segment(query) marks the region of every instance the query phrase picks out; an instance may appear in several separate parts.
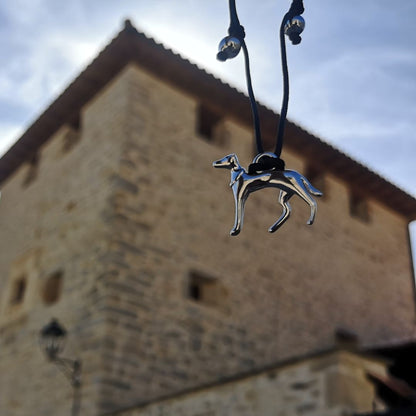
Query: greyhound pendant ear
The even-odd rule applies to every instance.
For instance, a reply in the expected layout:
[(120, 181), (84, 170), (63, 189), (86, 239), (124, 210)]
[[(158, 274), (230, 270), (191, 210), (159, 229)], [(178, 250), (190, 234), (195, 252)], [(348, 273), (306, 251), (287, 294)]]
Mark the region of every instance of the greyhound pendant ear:
[[(313, 224), (317, 210), (317, 206), (316, 202), (312, 196), (322, 196), (322, 192), (312, 186), (312, 185), (304, 176), (293, 170), (289, 170), (279, 169), (280, 164), (277, 156), (271, 153), (261, 153), (255, 157), (249, 168), (249, 172), (239, 164), (237, 156), (233, 154), (228, 155), (223, 158), (213, 162), (213, 167), (227, 169), (231, 171), (231, 177), (230, 186), (233, 192), (235, 207), (235, 222), (230, 234), (234, 236), (239, 234), (243, 225), (245, 203), (250, 193), (269, 187), (276, 188), (280, 190), (278, 201), (282, 207), (283, 211), (278, 220), (269, 228), (269, 232), (275, 232), (289, 217), (291, 213), (291, 207), (288, 200), (294, 195), (297, 195), (307, 203), (310, 207), (311, 213), (307, 223), (309, 225)], [(275, 162), (270, 161), (271, 158), (278, 160)]]

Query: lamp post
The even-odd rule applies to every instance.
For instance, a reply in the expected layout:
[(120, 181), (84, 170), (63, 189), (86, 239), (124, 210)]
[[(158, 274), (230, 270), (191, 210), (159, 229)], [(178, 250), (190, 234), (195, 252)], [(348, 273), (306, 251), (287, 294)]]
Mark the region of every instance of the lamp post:
[(55, 364), (60, 369), (70, 382), (73, 388), (73, 401), (71, 415), (75, 416), (79, 415), (81, 394), (80, 393), (81, 381), (81, 361), (77, 359), (74, 360), (59, 356), (64, 348), (66, 340), (66, 331), (56, 319), (52, 319), (49, 324), (43, 327), (39, 335), (39, 344), (47, 359)]

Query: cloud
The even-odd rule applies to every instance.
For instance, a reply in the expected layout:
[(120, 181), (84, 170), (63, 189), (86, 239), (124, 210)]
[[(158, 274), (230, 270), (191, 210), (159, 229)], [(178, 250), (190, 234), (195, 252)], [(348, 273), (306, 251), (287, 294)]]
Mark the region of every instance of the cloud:
[(0, 28), (0, 35), (9, 41), (2, 46), (0, 56), (2, 63), (0, 74), (0, 124), (2, 128), (0, 148), (5, 149), (18, 137), (12, 134), (20, 134), (23, 126), (27, 127), (72, 80), (86, 63), (91, 60), (98, 51), (99, 46), (93, 36), (83, 37), (81, 31), (74, 30), (75, 26), (58, 24), (57, 20), (45, 0), (38, 0), (30, 1), (16, 0), (16, 2), (6, 2), (1, 6), (0, 15), (9, 24)]

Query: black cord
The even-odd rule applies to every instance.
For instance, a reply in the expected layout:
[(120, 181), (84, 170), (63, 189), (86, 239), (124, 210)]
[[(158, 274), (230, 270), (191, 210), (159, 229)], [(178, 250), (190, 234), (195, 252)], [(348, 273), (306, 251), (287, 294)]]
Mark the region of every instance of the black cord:
[[(292, 4), (288, 12), (284, 16), (280, 28), (280, 37), (281, 59), (283, 82), (283, 94), (282, 105), (279, 120), (275, 151), (276, 156), (280, 158), (282, 150), (284, 137), (284, 131), (288, 109), (289, 95), (289, 79), (286, 48), (285, 37), (285, 26), (287, 22), (292, 20), (294, 16), (300, 15), (304, 12), (303, 1), (301, 0), (293, 0)], [(299, 34), (289, 36), (293, 44), (298, 44), (301, 40)]]
[(283, 94), (282, 105), (279, 118), (278, 130), (277, 134), (275, 152), (276, 156), (280, 157), (282, 151), (284, 131), (287, 113), (288, 109), (289, 93), (289, 79), (286, 48), (285, 39), (284, 27), (287, 21), (287, 13), (282, 21), (280, 28), (280, 38), (281, 56), (281, 60), (283, 80)]
[(240, 24), (237, 13), (236, 8), (235, 0), (229, 0), (230, 22), (230, 26), (228, 30), (229, 35), (235, 37), (239, 40), (243, 51), (245, 64), (245, 71), (247, 87), (251, 108), (253, 120), (255, 140), (258, 153), (263, 153), (263, 148), (261, 134), (260, 121), (258, 111), (257, 103), (254, 95), (254, 91), (252, 86), (250, 66), (249, 55), (247, 47), (244, 39), (245, 37), (245, 32), (244, 27)]
[(264, 151), (262, 143), (260, 123), (257, 104), (256, 102), (252, 85), (250, 70), (249, 56), (247, 46), (244, 40), (240, 43), (243, 50), (245, 61), (245, 70), (248, 93), (250, 101), (253, 119), (254, 128), (256, 145), (258, 153), (263, 153)]
[[(241, 26), (239, 21), (237, 13), (235, 0), (230, 0), (229, 3), (230, 23), (230, 27), (229, 32), (230, 36), (232, 34), (230, 32), (231, 28), (236, 28)], [(233, 33), (235, 33), (234, 31), (233, 29)]]

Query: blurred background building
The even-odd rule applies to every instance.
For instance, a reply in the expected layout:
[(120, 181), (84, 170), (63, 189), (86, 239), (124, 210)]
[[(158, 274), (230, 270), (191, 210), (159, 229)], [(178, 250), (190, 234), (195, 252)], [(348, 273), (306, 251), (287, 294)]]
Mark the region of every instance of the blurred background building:
[[(288, 168), (304, 173), (324, 194), (314, 226), (305, 226), (310, 210), (301, 200), (293, 201), (293, 216), (276, 234), (268, 235), (267, 229), (280, 215), (276, 190), (265, 190), (249, 198), (244, 229), (237, 238), (227, 235), (235, 216), (228, 173), (212, 169), (211, 162), (235, 151), (245, 167), (255, 155), (248, 98), (141, 33), (127, 21), (123, 30), (46, 110), (0, 160), (1, 201), (0, 206), (0, 414), (5, 415), (70, 415), (74, 389), (38, 346), (40, 329), (54, 317), (67, 329), (67, 344), (62, 355), (79, 359), (82, 363), (79, 415), (176, 415), (193, 416), (246, 415), (278, 415), (415, 414), (416, 380), (414, 373), (415, 293), (408, 224), (416, 218), (416, 200), (344, 154), (294, 124), (288, 122), (283, 156)], [(272, 147), (279, 117), (263, 105), (259, 108), (267, 146)]]

